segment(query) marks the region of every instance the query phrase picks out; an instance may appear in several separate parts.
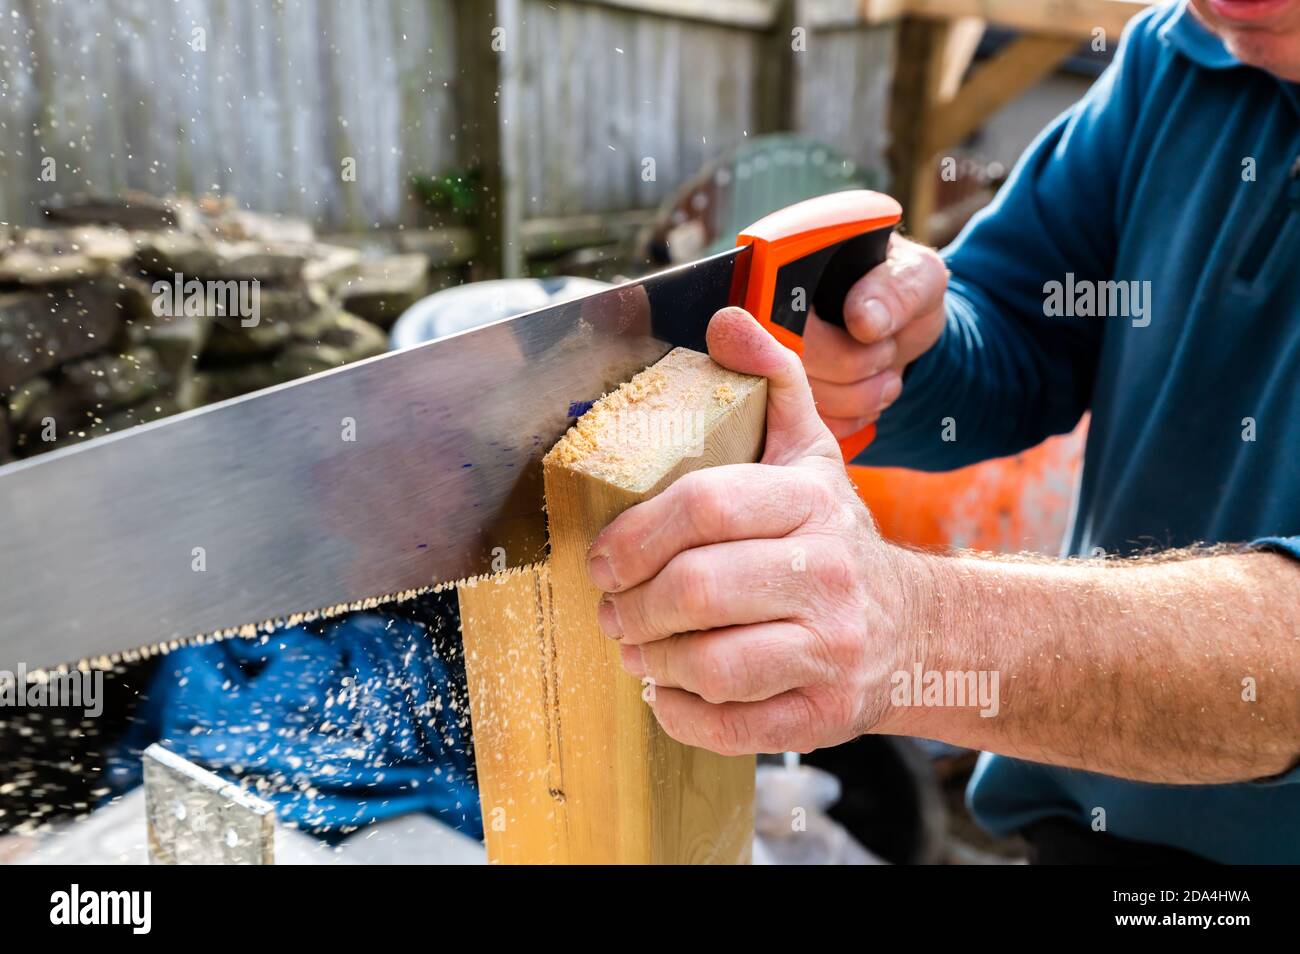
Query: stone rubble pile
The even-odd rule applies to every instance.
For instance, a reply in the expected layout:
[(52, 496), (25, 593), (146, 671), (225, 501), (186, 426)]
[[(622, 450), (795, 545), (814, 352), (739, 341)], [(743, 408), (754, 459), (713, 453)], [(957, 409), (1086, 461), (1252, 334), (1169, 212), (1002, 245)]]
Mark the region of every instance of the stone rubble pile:
[(308, 224), (235, 209), (230, 201), (127, 193), (119, 198), (76, 196), (45, 208), (48, 224), (38, 228), (0, 227), (0, 462), (37, 453), (379, 354), (387, 348), (386, 328), (428, 289), (429, 258), (419, 253), (367, 258), (353, 248), (319, 242)]

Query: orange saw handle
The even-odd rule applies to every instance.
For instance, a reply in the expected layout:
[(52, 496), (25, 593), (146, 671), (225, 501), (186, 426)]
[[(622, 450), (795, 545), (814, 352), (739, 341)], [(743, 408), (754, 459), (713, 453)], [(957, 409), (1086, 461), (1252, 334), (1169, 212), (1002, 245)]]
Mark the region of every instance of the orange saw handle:
[[(901, 205), (891, 197), (864, 189), (819, 196), (787, 207), (759, 220), (737, 236), (737, 245), (752, 247), (747, 275), (738, 269), (735, 278), (741, 288), (733, 290), (733, 301), (738, 300), (776, 339), (802, 356), (802, 337), (810, 305), (820, 319), (845, 328), (843, 308), (848, 291), (857, 280), (885, 260), (890, 233), (901, 217)], [(845, 461), (853, 460), (875, 436), (874, 423), (839, 441)]]

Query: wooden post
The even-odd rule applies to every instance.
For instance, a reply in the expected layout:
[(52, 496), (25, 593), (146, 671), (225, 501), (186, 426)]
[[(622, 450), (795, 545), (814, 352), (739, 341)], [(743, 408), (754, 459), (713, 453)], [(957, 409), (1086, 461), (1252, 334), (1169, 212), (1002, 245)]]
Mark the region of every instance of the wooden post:
[(475, 223), (476, 239), (473, 269), (475, 280), (523, 275), (523, 249), (518, 237), (522, 205), (519, 181), (518, 123), (510, 124), (511, 112), (517, 112), (517, 49), (523, 38), (516, 0), (467, 0), (454, 5), (458, 76), (455, 105), (462, 124), (458, 140), (458, 161), (464, 171), (478, 170), (481, 188)]
[(705, 466), (758, 460), (765, 435), (766, 380), (727, 371), (697, 352), (679, 349), (596, 404), (543, 460), (551, 543), (550, 564), (464, 585), (460, 592), (465, 654), (489, 861), (511, 862), (612, 863), (747, 863), (752, 845), (754, 758), (727, 758), (676, 743), (661, 730), (642, 694), (653, 690), (622, 671), (617, 642), (602, 635), (595, 618), (599, 594), (586, 576), (586, 552), (596, 534), (623, 510), (658, 493), (683, 474)]
[(898, 30), (896, 64), (890, 109), (892, 193), (903, 205), (904, 224), (911, 237), (922, 242), (927, 241), (930, 218), (935, 209), (936, 185), (932, 155), (927, 154), (926, 131), (932, 113), (937, 106), (941, 88), (947, 73), (944, 52), (953, 27), (947, 22), (922, 20), (908, 17), (901, 22)]
[(798, 128), (798, 99), (797, 90), (803, 70), (802, 57), (793, 50), (793, 29), (798, 26), (808, 27), (799, 21), (802, 5), (801, 0), (778, 0), (775, 6), (775, 17), (771, 31), (765, 36), (766, 57), (757, 76), (757, 89), (759, 100), (758, 133), (784, 132)]

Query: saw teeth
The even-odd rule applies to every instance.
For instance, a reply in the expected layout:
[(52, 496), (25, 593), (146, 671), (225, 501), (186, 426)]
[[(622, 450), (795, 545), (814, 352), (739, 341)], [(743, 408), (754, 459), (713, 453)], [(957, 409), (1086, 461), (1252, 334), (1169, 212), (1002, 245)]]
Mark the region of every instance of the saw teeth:
[(48, 679), (51, 673), (65, 673), (74, 668), (81, 670), (111, 670), (124, 663), (148, 659), (190, 646), (207, 645), (232, 637), (253, 638), (314, 621), (331, 618), (351, 612), (373, 609), (389, 604), (406, 602), (429, 593), (441, 593), (491, 580), (498, 580), (523, 572), (535, 572), (540, 564), (535, 563), (517, 567), (510, 567), (498, 573), (486, 573), (455, 581), (398, 591), (322, 608), (292, 613), (285, 617), (218, 629), (212, 632), (170, 639), (151, 645), (77, 661), (73, 663), (28, 670), (28, 679)]

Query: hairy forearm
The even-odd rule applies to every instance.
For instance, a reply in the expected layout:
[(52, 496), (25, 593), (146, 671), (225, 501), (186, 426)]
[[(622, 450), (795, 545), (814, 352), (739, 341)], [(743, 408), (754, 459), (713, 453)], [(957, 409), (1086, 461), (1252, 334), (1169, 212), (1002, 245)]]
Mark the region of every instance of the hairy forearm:
[(913, 587), (907, 596), (910, 633), (898, 661), (901, 670), (940, 674), (982, 672), (989, 688), (996, 673), (996, 706), (925, 705), (924, 698), (890, 706), (877, 731), (928, 737), (1035, 761), (1141, 780), (1174, 783), (1216, 783), (1255, 779), (1287, 770), (1300, 759), (1300, 568), (1281, 556), (1260, 552), (1205, 555), (1189, 552), (1157, 561), (1021, 561), (971, 556), (941, 557), (910, 553), (902, 557)]

